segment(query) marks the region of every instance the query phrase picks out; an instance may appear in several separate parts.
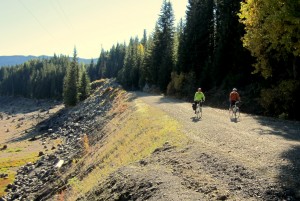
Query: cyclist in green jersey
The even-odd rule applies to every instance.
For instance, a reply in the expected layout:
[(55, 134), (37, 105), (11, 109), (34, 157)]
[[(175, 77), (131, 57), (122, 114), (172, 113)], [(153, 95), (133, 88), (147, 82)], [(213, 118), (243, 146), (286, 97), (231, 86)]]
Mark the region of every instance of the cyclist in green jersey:
[(196, 113), (196, 104), (199, 103), (202, 108), (202, 104), (205, 100), (205, 96), (204, 93), (203, 93), (201, 88), (198, 88), (198, 91), (195, 93), (194, 98), (194, 107), (193, 107)]

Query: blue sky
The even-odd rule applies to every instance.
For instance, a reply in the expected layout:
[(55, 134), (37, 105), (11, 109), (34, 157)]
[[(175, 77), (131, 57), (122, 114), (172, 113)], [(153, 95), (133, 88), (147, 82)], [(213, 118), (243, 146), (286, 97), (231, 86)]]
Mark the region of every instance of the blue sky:
[[(80, 58), (98, 58), (102, 47), (108, 51), (114, 44), (118, 43), (128, 42), (130, 38), (137, 36), (141, 38), (143, 34), (143, 30), (146, 29), (148, 35), (154, 30), (155, 24), (158, 19), (163, 0), (0, 0), (0, 25), (1, 29), (0, 40), (0, 56), (19, 55), (47, 55), (52, 56), (54, 53), (72, 56), (75, 45)], [(177, 25), (179, 19), (185, 17), (186, 6), (188, 0), (171, 0)]]

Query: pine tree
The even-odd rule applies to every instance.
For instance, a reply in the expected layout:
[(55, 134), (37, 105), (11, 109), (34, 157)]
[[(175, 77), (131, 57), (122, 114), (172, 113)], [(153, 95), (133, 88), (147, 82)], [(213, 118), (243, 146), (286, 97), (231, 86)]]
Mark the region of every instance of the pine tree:
[(160, 31), (159, 40), (161, 53), (161, 62), (159, 66), (158, 73), (158, 83), (161, 90), (165, 91), (169, 82), (170, 82), (171, 78), (171, 73), (174, 67), (174, 15), (172, 5), (169, 1), (164, 0), (162, 7), (160, 16), (158, 20), (158, 24)]
[(161, 12), (158, 19), (153, 36), (153, 40), (151, 46), (147, 47), (149, 50), (150, 54), (147, 54), (145, 59), (146, 63), (146, 67), (150, 69), (149, 70), (150, 76), (146, 76), (146, 78), (149, 77), (149, 82), (153, 84), (159, 86), (160, 90), (165, 91), (169, 82), (171, 78), (171, 72), (174, 67), (174, 16), (173, 12), (172, 5), (169, 1), (164, 0), (161, 8)]
[(96, 67), (98, 74), (98, 78), (105, 78), (106, 76), (107, 60), (108, 54), (102, 47), (101, 52), (99, 58), (97, 62)]
[(180, 41), (179, 58), (179, 69), (186, 73), (190, 72), (194, 72), (197, 80), (200, 85), (201, 82), (201, 78), (204, 75), (203, 70), (209, 67), (211, 60), (213, 48), (213, 35), (214, 31), (213, 16), (213, 1), (209, 0), (201, 0), (203, 1), (195, 0), (189, 0), (189, 2), (186, 13), (186, 18), (187, 17), (182, 40)]
[(87, 74), (85, 69), (84, 68), (81, 74), (79, 86), (79, 100), (82, 101), (84, 100), (89, 96), (90, 92), (90, 80)]
[(65, 105), (68, 106), (74, 106), (77, 104), (78, 100), (78, 77), (79, 71), (77, 59), (77, 55), (76, 48), (74, 48), (73, 60), (72, 61), (70, 65), (70, 66), (67, 67), (67, 71), (64, 79), (64, 83), (63, 100)]

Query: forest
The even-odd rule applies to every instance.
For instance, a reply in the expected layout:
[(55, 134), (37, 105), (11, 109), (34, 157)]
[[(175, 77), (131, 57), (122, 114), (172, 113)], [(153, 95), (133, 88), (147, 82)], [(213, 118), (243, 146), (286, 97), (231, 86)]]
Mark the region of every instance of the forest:
[(146, 86), (150, 90), (186, 100), (191, 100), (197, 88), (200, 87), (209, 94), (218, 94), (223, 91), (224, 101), (233, 87), (238, 89), (247, 104), (257, 105), (260, 109), (256, 112), (265, 115), (294, 120), (300, 120), (300, 109), (298, 96), (300, 89), (299, 71), (300, 61), (300, 0), (250, 0), (246, 1), (238, 0), (188, 0), (185, 19), (181, 19), (179, 24), (174, 24), (175, 18), (171, 2), (164, 0), (159, 13), (155, 28), (149, 35), (145, 29), (142, 38), (130, 37), (128, 44), (114, 44), (110, 50), (101, 49), (99, 58), (87, 65), (78, 62), (76, 47), (72, 59), (64, 55), (55, 55), (50, 58), (32, 60), (19, 65), (0, 68), (0, 95), (5, 96), (20, 96), (30, 98), (43, 99), (47, 98), (63, 100), (66, 105), (75, 105), (87, 97), (90, 90), (90, 82), (103, 78), (117, 78), (124, 88), (130, 90), (143, 90)]

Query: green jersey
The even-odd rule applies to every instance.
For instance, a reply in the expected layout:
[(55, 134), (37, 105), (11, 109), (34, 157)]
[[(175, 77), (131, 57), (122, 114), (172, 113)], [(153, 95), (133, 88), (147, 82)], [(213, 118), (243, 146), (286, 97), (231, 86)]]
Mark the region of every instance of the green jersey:
[(205, 101), (205, 97), (203, 92), (198, 92), (198, 90), (195, 94), (194, 99), (194, 101), (201, 101), (201, 100)]

